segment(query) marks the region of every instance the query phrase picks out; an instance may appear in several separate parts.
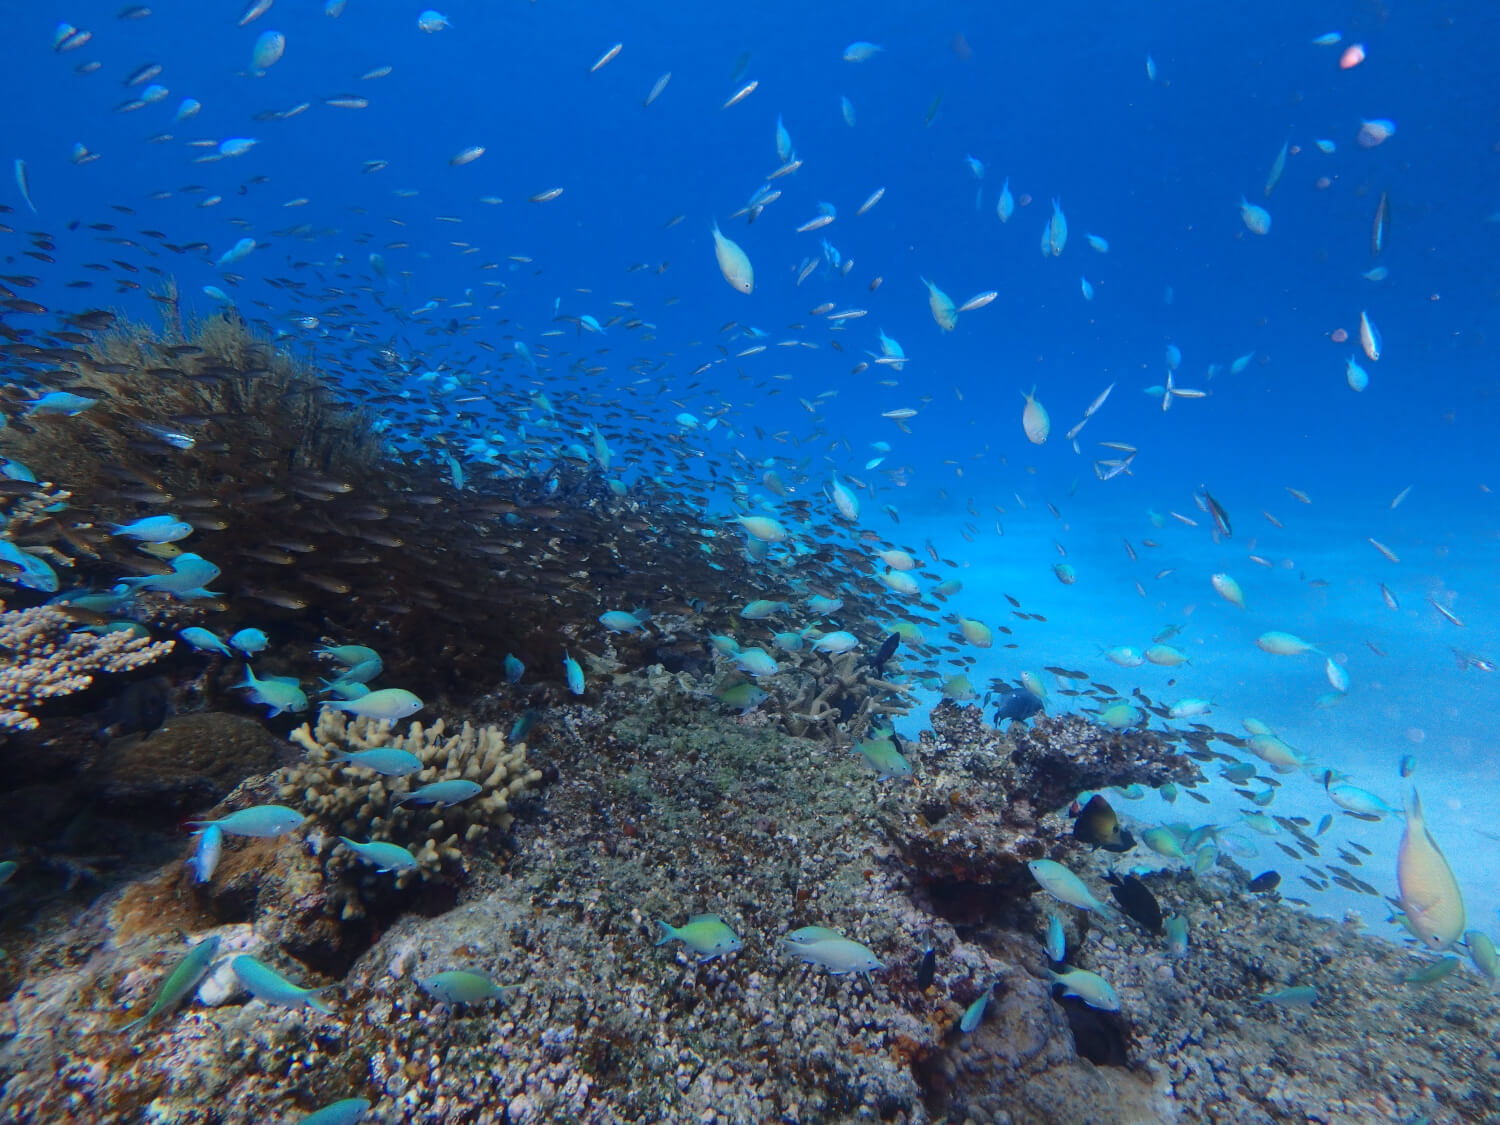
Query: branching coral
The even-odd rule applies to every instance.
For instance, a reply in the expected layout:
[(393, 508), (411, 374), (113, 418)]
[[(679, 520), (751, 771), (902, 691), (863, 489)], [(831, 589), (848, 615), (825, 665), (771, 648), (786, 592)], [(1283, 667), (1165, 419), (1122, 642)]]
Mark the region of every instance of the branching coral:
[[(462, 865), (461, 842), (476, 842), (492, 829), (507, 829), (512, 822), (509, 801), (541, 781), (542, 773), (526, 768), (526, 744), (507, 745), (503, 731), (493, 726), (475, 727), (466, 722), (457, 733), (449, 734), (442, 718), (428, 728), (413, 722), (403, 737), (388, 723), (360, 717), (350, 722), (343, 712), (324, 708), (315, 728), (304, 722), (290, 737), (309, 752), (306, 761), (284, 771), (281, 798), (298, 801), (327, 831), (359, 840), (384, 840), (408, 846), (419, 860), (419, 871), (398, 876), (397, 886), (405, 886), (418, 876), (425, 879), (441, 875), (445, 864)], [(380, 748), (397, 748), (415, 755), (424, 765), (418, 774), (393, 778), (333, 760), (342, 754)], [(462, 779), (478, 784), (479, 794), (448, 806), (397, 804), (417, 789), (432, 783)], [(346, 914), (357, 907), (346, 904)]]
[(782, 709), (783, 723), (789, 733), (802, 737), (825, 736), (838, 745), (844, 745), (865, 734), (873, 727), (886, 724), (908, 713), (915, 704), (908, 688), (890, 681), (874, 669), (865, 655), (850, 652), (828, 658), (819, 654), (807, 654), (798, 660), (798, 671), (805, 673), (798, 692)]
[(57, 609), (45, 606), (0, 613), (0, 720), (0, 728), (34, 729), (39, 723), (29, 711), (46, 700), (79, 692), (91, 686), (95, 675), (129, 671), (149, 663), (171, 651), (174, 641), (155, 641), (123, 631), (95, 634), (74, 630), (72, 621)]

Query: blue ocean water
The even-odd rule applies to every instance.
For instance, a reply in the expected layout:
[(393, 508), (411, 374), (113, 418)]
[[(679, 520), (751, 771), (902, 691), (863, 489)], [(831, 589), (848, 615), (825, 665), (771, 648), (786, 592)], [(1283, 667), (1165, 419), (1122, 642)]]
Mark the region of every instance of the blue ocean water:
[[(85, 263), (121, 260), (174, 275), (202, 312), (218, 306), (200, 287), (222, 286), (246, 315), (338, 371), (352, 342), (386, 341), (471, 372), (471, 391), (520, 372), (474, 345), (569, 348), (598, 360), (589, 386), (659, 412), (659, 434), (682, 409), (726, 423), (693, 439), (756, 485), (763, 458), (805, 467), (812, 497), (835, 470), (863, 483), (863, 523), (958, 562), (966, 588), (947, 608), (1012, 630), (1014, 647), (972, 652), (974, 684), (1055, 664), (1161, 701), (1206, 697), (1221, 730), (1263, 720), (1318, 767), (1287, 776), (1271, 811), (1316, 820), (1332, 808), (1318, 779), (1330, 767), (1399, 805), (1398, 759), (1415, 753), (1430, 827), (1457, 867), (1475, 926), (1495, 925), (1493, 725), (1500, 675), (1453, 652), (1500, 660), (1497, 517), (1496, 192), (1493, 89), (1500, 16), (1490, 5), (896, 4), (754, 5), (452, 3), (446, 29), (424, 34), (417, 5), (351, 0), (335, 19), (316, 3), (281, 1), (243, 28), (235, 6), (155, 4), (148, 16), (122, 20), (116, 3), (37, 6), (6, 15), (4, 157), (24, 161), (35, 215), (10, 182), (8, 225), (57, 237), (46, 269), (7, 246), (5, 272), (41, 275), (29, 297), (61, 311), (106, 304), (153, 316), (141, 291), (117, 292)], [(1334, 833), (1374, 849), (1367, 876), (1389, 891), (1399, 822), (1340, 818)], [(1348, 696), (1328, 707), (1323, 656), (1272, 657), (1253, 643), (1267, 629), (1297, 633), (1348, 668)], [(1189, 665), (1118, 669), (1100, 650), (1136, 646), (1174, 622)], [(1133, 816), (1235, 825), (1245, 804), (1215, 781), (1212, 806), (1131, 804)], [(739, 295), (719, 277), (709, 229), (716, 220), (756, 264), (755, 292)], [(802, 163), (752, 225), (734, 215), (778, 167), (778, 115)], [(988, 289), (999, 295), (942, 333), (929, 312), (924, 276), (959, 301)], [(586, 338), (558, 314), (607, 320), (621, 300), (655, 328)], [(1053, 419), (1049, 441), (1033, 446), (1021, 430), (1022, 393), (1033, 388)], [(126, 113), (129, 74), (151, 61), (168, 96)], [(259, 78), (248, 74), (257, 35), (283, 31), (287, 52)], [(1055, 197), (1071, 231), (1059, 257), (1037, 250)], [(1206, 488), (1231, 515), (1234, 536), (1217, 540), (1194, 498)], [(1328, 893), (1312, 908), (1384, 918), (1383, 903)], [(1129, 473), (1100, 481), (1092, 462), (1121, 455), (1100, 440), (1137, 448)], [(1168, 346), (1181, 350), (1176, 386), (1208, 393), (1161, 402)], [(1228, 606), (1208, 583), (1221, 570), (1241, 581), (1249, 609)], [(874, 365), (879, 329), (902, 343), (905, 367)], [(1365, 119), (1394, 121), (1395, 135), (1368, 149), (1355, 139)], [(171, 254), (135, 233), (145, 227), (209, 250)], [(1359, 353), (1362, 310), (1384, 338), (1378, 362)], [(52, 49), (59, 20), (93, 33), (77, 50)], [(247, 154), (198, 164), (217, 141), (254, 138)], [(258, 244), (226, 277), (213, 261), (247, 236)], [(1373, 256), (1370, 231), (1383, 195), (1391, 216), (1385, 249)], [(1112, 395), (1072, 444), (1062, 436), (1108, 385)], [(1264, 237), (1240, 221), (1241, 196), (1272, 214)], [(810, 312), (826, 303), (868, 313), (836, 324)], [(827, 201), (838, 217), (819, 231), (796, 233)], [(1019, 204), (1004, 224), (994, 206), (1006, 179)], [(1345, 383), (1348, 357), (1370, 372), (1362, 394)], [(854, 40), (883, 48), (861, 63), (840, 58)], [(1269, 170), (1285, 141), (1286, 172), (1267, 198)], [(1286, 861), (1252, 833), (1240, 833), (1272, 867)], [(1053, 576), (1063, 551), (1079, 578), (1066, 587)], [(202, 101), (198, 116), (172, 121), (182, 97)], [(1369, 57), (1349, 70), (1338, 59), (1356, 42)], [(1005, 593), (1046, 622), (1014, 619)], [(344, 94), (369, 100), (358, 110), (325, 103)], [(449, 160), (473, 144), (486, 153), (457, 167)], [(916, 409), (901, 428), (882, 411)], [(100, 159), (72, 164), (75, 142)]]

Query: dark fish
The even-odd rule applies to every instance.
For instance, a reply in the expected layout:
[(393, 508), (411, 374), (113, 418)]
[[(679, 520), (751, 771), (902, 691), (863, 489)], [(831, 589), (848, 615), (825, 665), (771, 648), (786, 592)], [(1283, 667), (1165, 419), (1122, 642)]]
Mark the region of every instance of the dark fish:
[(1252, 893), (1262, 893), (1275, 890), (1282, 880), (1280, 874), (1274, 870), (1269, 870), (1252, 879), (1247, 885), (1247, 890)]
[(1125, 852), (1134, 846), (1135, 841), (1131, 834), (1120, 826), (1116, 813), (1103, 796), (1096, 794), (1086, 804), (1074, 823), (1074, 836), (1081, 841), (1114, 852)]
[(1141, 880), (1131, 875), (1121, 877), (1112, 874), (1106, 877), (1111, 885), (1111, 895), (1123, 911), (1154, 935), (1161, 935), (1163, 916), (1160, 906), (1155, 897)]
[(1226, 510), (1204, 489), (1203, 496), (1208, 510), (1216, 526), (1226, 538), (1232, 538), (1232, 528)]
[(935, 977), (935, 969), (936, 957), (934, 948), (927, 948), (923, 954), (916, 975), (916, 985), (919, 991), (923, 991), (932, 984)]
[(101, 715), (100, 737), (107, 739), (137, 733), (148, 735), (163, 726), (169, 711), (168, 698), (170, 686), (164, 677), (155, 677), (129, 684), (111, 700)]
[(1382, 191), (1372, 223), (1370, 242), (1371, 256), (1377, 256), (1381, 254), (1385, 246), (1390, 228), (1390, 206), (1387, 192)]
[(884, 664), (893, 656), (900, 644), (900, 634), (893, 632), (885, 638), (871, 659), (871, 664), (877, 673), (882, 673), (884, 669)]
[(1022, 688), (1010, 692), (1000, 697), (994, 720), (997, 727), (1004, 720), (1025, 721), (1043, 710), (1044, 706), (1043, 701), (1029, 690)]

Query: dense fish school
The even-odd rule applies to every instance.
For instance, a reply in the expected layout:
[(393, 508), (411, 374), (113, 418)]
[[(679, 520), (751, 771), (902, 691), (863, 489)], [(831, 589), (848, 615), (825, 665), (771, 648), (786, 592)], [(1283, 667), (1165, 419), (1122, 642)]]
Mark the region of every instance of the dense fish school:
[[(1472, 2), (1447, 11), (966, 11), (952, 5), (742, 13), (533, 3), (408, 10), (361, 0), (243, 7), (81, 4), (50, 28), (27, 13), (7, 16), (8, 196), (0, 192), (0, 796), (0, 1117), (19, 1122), (1099, 1122), (1464, 1122), (1500, 1119), (1494, 824), (1500, 618), (1494, 478), (1497, 200), (1473, 194), (1497, 141), (1456, 107), (1480, 103), (1469, 58), (1500, 17)], [(1448, 75), (1439, 93), (1416, 92), (1413, 73)]]

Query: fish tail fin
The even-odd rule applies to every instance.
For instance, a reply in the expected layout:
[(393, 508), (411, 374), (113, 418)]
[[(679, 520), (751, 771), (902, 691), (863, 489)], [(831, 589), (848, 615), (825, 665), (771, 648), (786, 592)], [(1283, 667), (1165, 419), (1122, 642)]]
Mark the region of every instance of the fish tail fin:
[(657, 924), (661, 929), (661, 935), (654, 944), (658, 946), (666, 943), (676, 937), (677, 933), (674, 927), (663, 921), (658, 920)]
[(331, 984), (309, 991), (306, 1000), (307, 1005), (324, 1014), (331, 1015), (335, 1014), (333, 1008), (317, 997), (321, 994), (337, 987)]

